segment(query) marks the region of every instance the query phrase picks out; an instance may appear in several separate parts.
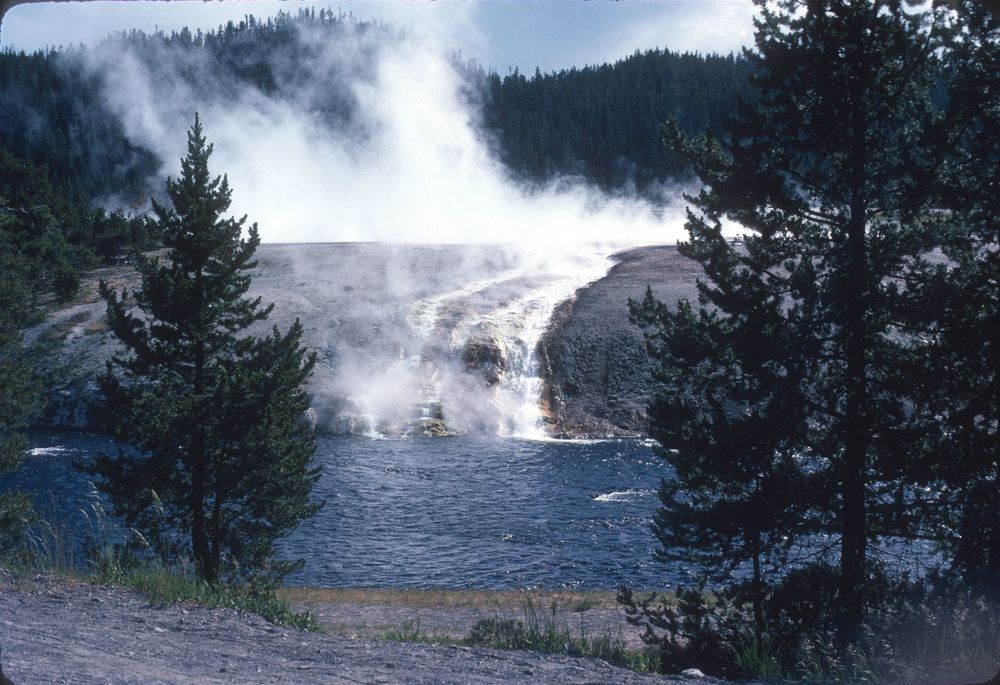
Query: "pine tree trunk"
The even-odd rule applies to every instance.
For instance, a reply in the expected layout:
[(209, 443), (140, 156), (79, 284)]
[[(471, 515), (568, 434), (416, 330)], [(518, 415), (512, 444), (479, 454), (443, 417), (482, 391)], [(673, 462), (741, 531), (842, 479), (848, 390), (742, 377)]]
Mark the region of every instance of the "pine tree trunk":
[(853, 644), (859, 636), (863, 613), (862, 587), (864, 582), (867, 535), (865, 490), (866, 456), (868, 447), (867, 422), (866, 333), (865, 328), (867, 267), (866, 262), (866, 238), (865, 175), (867, 116), (864, 106), (864, 83), (859, 74), (854, 83), (852, 126), (850, 217), (847, 234), (847, 293), (845, 331), (847, 391), (845, 438), (841, 483), (842, 491), (842, 519), (839, 638), (842, 645)]
[[(997, 495), (997, 485), (994, 480), (992, 487), (986, 485), (988, 491), (984, 506), (988, 520), (988, 527), (989, 531), (987, 569), (993, 576), (995, 584), (1000, 588), (1000, 499)], [(1000, 407), (1000, 321), (996, 321), (992, 327), (991, 354), (994, 395), (992, 405), (995, 409)], [(1000, 473), (1000, 443), (997, 443), (997, 436), (994, 434), (993, 459), (992, 467), (995, 473)], [(1000, 420), (1000, 416), (993, 416), (994, 421)]]
[(222, 499), (217, 490), (214, 495), (214, 499), (211, 522), (211, 562), (216, 578), (219, 574), (221, 569), (222, 534), (221, 513), (221, 505)]
[(203, 431), (198, 430), (193, 440), (192, 453), (192, 480), (191, 499), (192, 521), (192, 546), (195, 564), (196, 572), (201, 579), (210, 583), (214, 583), (218, 577), (212, 566), (207, 533), (204, 507), (206, 490), (205, 483), (206, 478), (205, 457), (205, 439)]
[[(192, 442), (192, 472), (191, 499), (192, 521), (192, 549), (194, 557), (196, 572), (201, 579), (209, 583), (214, 583), (217, 579), (216, 569), (212, 565), (205, 519), (206, 483), (207, 463), (205, 431), (200, 427), (195, 432)], [(205, 360), (204, 343), (199, 341), (196, 346), (194, 377), (194, 395), (200, 401), (204, 391), (204, 368)]]

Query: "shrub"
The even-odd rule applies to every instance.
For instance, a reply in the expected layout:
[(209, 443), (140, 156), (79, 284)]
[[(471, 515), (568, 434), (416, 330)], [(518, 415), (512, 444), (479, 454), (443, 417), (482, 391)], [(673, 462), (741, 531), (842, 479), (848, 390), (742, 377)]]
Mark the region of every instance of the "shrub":
[(914, 682), (925, 680), (985, 679), (996, 671), (1000, 654), (1000, 598), (990, 584), (971, 584), (953, 575), (931, 575), (918, 581), (891, 577), (876, 569), (863, 589), (866, 614), (859, 641), (843, 649), (836, 640), (838, 609), (836, 569), (817, 563), (791, 571), (769, 588), (764, 599), (765, 633), (755, 633), (751, 602), (738, 582), (712, 594), (703, 588), (679, 588), (672, 598), (654, 594), (639, 598), (626, 587), (618, 594), (630, 624), (644, 628), (643, 641), (658, 651), (662, 671), (675, 672), (694, 667), (712, 675), (729, 678), (781, 678), (846, 682)]

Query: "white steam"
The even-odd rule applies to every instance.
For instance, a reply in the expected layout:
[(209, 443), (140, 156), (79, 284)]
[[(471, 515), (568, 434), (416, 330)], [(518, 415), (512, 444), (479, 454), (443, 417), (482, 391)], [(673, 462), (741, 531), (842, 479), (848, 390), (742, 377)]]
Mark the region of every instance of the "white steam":
[(372, 43), (355, 38), (324, 44), (314, 63), (295, 66), (311, 73), (312, 89), (329, 88), (323, 77), (332, 65), (352, 69), (373, 57), (374, 70), (348, 84), (360, 114), (360, 126), (334, 132), (309, 109), (315, 98), (308, 92), (293, 100), (268, 97), (251, 88), (236, 95), (198, 98), (181, 73), (214, 77), (188, 53), (171, 53), (173, 64), (159, 64), (154, 75), (134, 54), (97, 50), (94, 66), (105, 75), (107, 99), (123, 122), (129, 139), (169, 161), (161, 174), (176, 176), (187, 130), (196, 111), (201, 115), (207, 137), (216, 146), (211, 170), (228, 174), (234, 192), (233, 213), (257, 222), (264, 242), (381, 241), (385, 242), (468, 243), (610, 242), (625, 244), (672, 242), (682, 237), (682, 215), (675, 209), (653, 213), (645, 202), (604, 196), (579, 184), (530, 194), (514, 184), (490, 150), (479, 127), (477, 109), (467, 102), (460, 77), (436, 42), (412, 36)]

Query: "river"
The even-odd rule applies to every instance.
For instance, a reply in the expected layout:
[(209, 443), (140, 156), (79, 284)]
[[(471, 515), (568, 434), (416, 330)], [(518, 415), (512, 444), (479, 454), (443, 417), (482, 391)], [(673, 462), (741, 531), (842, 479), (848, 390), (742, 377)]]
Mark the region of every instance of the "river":
[[(565, 441), (475, 437), (374, 439), (358, 436), (318, 436), (316, 458), (324, 472), (313, 493), (327, 505), (280, 545), (284, 558), (304, 558), (305, 568), (288, 580), (291, 585), (331, 587), (569, 588), (610, 589), (625, 584), (640, 587), (663, 587), (686, 579), (688, 570), (656, 562), (650, 557), (656, 541), (648, 526), (657, 505), (656, 487), (669, 470), (646, 442), (637, 440)], [(107, 437), (89, 433), (37, 432), (30, 435), (34, 448), (19, 473), (0, 480), (0, 488), (13, 484), (35, 491), (37, 505), (57, 521), (84, 535), (88, 527), (83, 513), (93, 501), (85, 477), (72, 467), (73, 460), (86, 461), (98, 451), (115, 447)]]

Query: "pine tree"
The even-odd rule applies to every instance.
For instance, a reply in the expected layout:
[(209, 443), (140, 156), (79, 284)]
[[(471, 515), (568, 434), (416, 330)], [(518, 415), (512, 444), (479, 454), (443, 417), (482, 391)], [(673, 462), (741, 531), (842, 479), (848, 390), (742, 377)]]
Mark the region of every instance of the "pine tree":
[(945, 166), (940, 206), (948, 211), (937, 214), (944, 261), (933, 265), (926, 286), (918, 293), (926, 312), (923, 356), (918, 357), (914, 376), (922, 381), (921, 409), (929, 427), (925, 459), (914, 475), (933, 494), (923, 522), (929, 537), (942, 539), (953, 552), (953, 566), (967, 577), (989, 581), (1000, 590), (1000, 435), (997, 427), (1000, 420), (1000, 251), (1000, 69), (1000, 21), (995, 14), (978, 2), (959, 2), (952, 4), (954, 29), (945, 55), (949, 126), (958, 145)]
[(308, 406), (302, 386), (316, 361), (301, 345), (302, 328), (298, 321), (283, 335), (275, 328), (269, 337), (247, 335), (248, 327), (267, 318), (272, 308), (246, 296), (259, 238), (255, 223), (241, 238), (245, 219), (226, 218), (231, 192), (226, 177), (210, 178), (208, 163), (213, 147), (207, 143), (196, 115), (179, 179), (166, 181), (172, 208), (153, 204), (167, 255), (139, 259), (142, 287), (134, 293), (136, 311), (130, 308), (126, 295), (101, 285), (110, 327), (126, 350), (115, 357), (99, 380), (106, 402), (102, 416), (118, 441), (132, 446), (114, 456), (102, 455), (86, 470), (98, 476), (116, 511), (163, 553), (190, 552), (198, 576), (208, 582), (263, 571), (279, 576), (295, 565), (274, 560), (274, 543), (321, 507), (308, 499), (320, 470), (312, 465), (313, 432), (296, 419)]
[[(773, 295), (766, 301), (729, 303), (738, 316), (695, 310), (687, 301), (672, 309), (655, 300), (649, 290), (642, 303), (631, 303), (634, 320), (648, 328), (647, 346), (658, 362), (653, 372), (660, 391), (649, 409), (651, 433), (674, 470), (675, 478), (661, 482), (659, 495), (661, 506), (653, 519), (653, 530), (660, 544), (654, 555), (663, 562), (695, 562), (717, 581), (727, 581), (744, 565), (749, 565), (750, 582), (735, 594), (748, 596), (753, 608), (755, 634), (760, 639), (766, 630), (764, 614), (765, 576), (782, 568), (798, 538), (822, 528), (810, 511), (809, 502), (826, 494), (814, 492), (815, 483), (801, 470), (797, 457), (805, 428), (806, 404), (801, 398), (802, 367), (793, 339), (774, 335), (773, 328), (781, 325), (782, 297)], [(732, 253), (721, 241), (719, 257)]]
[[(639, 306), (635, 314), (651, 327), (664, 394), (652, 413), (653, 430), (665, 437), (664, 447), (692, 452), (664, 452), (686, 493), (708, 492), (720, 504), (732, 500), (748, 512), (761, 492), (780, 493), (786, 481), (795, 491), (759, 513), (771, 545), (800, 526), (783, 518), (782, 505), (803, 512), (808, 527), (839, 538), (839, 633), (842, 645), (856, 641), (864, 615), (863, 590), (870, 573), (870, 539), (897, 525), (890, 513), (906, 496), (897, 480), (899, 464), (911, 459), (906, 384), (897, 362), (908, 354), (906, 337), (896, 334), (912, 258), (928, 248), (925, 220), (930, 185), (940, 159), (940, 114), (929, 98), (935, 80), (938, 14), (902, 9), (900, 3), (863, 0), (760, 3), (751, 82), (758, 100), (742, 106), (721, 138), (686, 139), (673, 123), (664, 127), (669, 146), (691, 162), (706, 188), (693, 198), (684, 254), (703, 263), (706, 279), (700, 284), (701, 314)], [(720, 349), (676, 351), (691, 336), (710, 336)], [(747, 232), (737, 246), (723, 238), (723, 221), (736, 222)], [(661, 540), (678, 541), (667, 513), (656, 519)], [(665, 513), (676, 507), (677, 498), (667, 491)], [(726, 522), (707, 519), (718, 530)], [(733, 553), (751, 557), (744, 546)]]
[(12, 255), (22, 278), (26, 278), (32, 297), (51, 290), (60, 300), (66, 300), (76, 292), (79, 284), (79, 271), (81, 267), (91, 266), (93, 257), (87, 249), (73, 243), (73, 232), (77, 217), (73, 207), (54, 190), (44, 170), (14, 156), (0, 147), (0, 206), (4, 212), (3, 225), (0, 229), (0, 250)]

